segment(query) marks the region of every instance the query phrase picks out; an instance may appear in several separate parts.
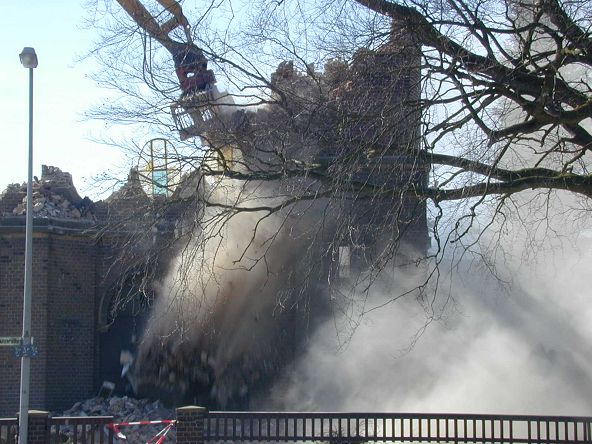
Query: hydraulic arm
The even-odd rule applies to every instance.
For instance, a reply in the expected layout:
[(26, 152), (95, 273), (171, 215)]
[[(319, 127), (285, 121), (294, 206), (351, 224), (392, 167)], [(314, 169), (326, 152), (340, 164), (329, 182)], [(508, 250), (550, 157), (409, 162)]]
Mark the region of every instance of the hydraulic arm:
[[(182, 139), (203, 135), (207, 128), (206, 122), (217, 114), (216, 103), (220, 100), (221, 96), (216, 87), (216, 80), (213, 72), (208, 69), (208, 61), (200, 48), (193, 43), (189, 22), (184, 15), (180, 4), (174, 0), (156, 0), (171, 15), (169, 19), (161, 23), (154, 17), (150, 13), (139, 0), (117, 0), (120, 5), (139, 27), (158, 42), (171, 53), (182, 94), (178, 102), (171, 105), (172, 114)], [(173, 39), (170, 35), (173, 30), (180, 27), (183, 29), (186, 41), (182, 42)]]
[(162, 5), (172, 16), (169, 20), (161, 24), (152, 16), (139, 0), (117, 0), (121, 6), (134, 21), (152, 37), (158, 41), (172, 53), (176, 52), (179, 46), (184, 44), (172, 39), (169, 35), (171, 31), (180, 26), (183, 28), (188, 44), (192, 42), (189, 24), (186, 18), (183, 14), (181, 7), (177, 1), (173, 0), (158, 0), (158, 3)]

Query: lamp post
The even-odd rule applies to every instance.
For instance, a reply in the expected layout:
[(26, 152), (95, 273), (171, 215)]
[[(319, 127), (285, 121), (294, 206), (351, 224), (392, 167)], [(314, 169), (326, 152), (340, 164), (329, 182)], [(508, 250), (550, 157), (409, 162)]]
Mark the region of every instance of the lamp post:
[(32, 187), (33, 175), (32, 171), (33, 151), (33, 70), (39, 63), (34, 49), (26, 46), (19, 55), (22, 66), (29, 69), (29, 139), (26, 214), (25, 257), (24, 282), (23, 317), (21, 360), (20, 398), (19, 415), (19, 444), (28, 444), (28, 419), (30, 376), (30, 360), (32, 352), (31, 321), (32, 287), (32, 242), (33, 222)]

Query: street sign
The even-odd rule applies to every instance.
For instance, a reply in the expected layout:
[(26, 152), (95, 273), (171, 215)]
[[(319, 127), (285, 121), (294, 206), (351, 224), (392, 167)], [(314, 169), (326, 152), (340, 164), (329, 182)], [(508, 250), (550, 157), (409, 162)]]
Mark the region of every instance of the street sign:
[(14, 348), (14, 352), (16, 357), (18, 358), (27, 357), (32, 358), (37, 357), (39, 353), (38, 348), (33, 343), (26, 345), (19, 345)]
[(17, 346), (21, 344), (22, 338), (20, 337), (0, 337), (0, 346)]

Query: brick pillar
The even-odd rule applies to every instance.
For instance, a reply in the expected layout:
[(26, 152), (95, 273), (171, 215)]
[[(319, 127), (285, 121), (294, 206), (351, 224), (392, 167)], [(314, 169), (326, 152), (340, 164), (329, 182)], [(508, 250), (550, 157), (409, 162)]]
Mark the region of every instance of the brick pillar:
[(177, 444), (204, 444), (204, 434), (205, 422), (208, 412), (206, 408), (197, 406), (188, 406), (184, 407), (176, 408), (177, 423), (176, 424), (176, 434)]
[[(36, 410), (29, 410), (28, 415), (28, 440), (27, 444), (45, 444), (48, 442), (49, 432), (49, 412)], [(18, 419), (18, 412), (17, 417)]]

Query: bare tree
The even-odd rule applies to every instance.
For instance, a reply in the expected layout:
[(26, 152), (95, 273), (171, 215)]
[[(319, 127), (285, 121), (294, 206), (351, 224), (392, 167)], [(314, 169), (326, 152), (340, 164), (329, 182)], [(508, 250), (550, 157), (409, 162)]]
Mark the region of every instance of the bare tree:
[[(147, 359), (155, 346), (144, 349), (144, 360), (155, 365), (151, 372), (175, 375), (168, 386), (200, 384), (213, 388), (209, 395), (223, 403), (260, 378), (247, 363), (261, 359), (253, 345), (278, 330), (273, 317), (280, 312), (283, 324), (295, 312), (324, 312), (349, 306), (315, 298), (318, 293), (338, 294), (341, 300), (362, 299), (379, 275), (393, 274), (396, 266), (427, 263), (427, 273), (416, 287), (422, 299), (428, 284), (438, 277), (438, 265), (451, 244), (469, 248), (494, 224), (502, 223), (509, 213), (520, 217), (532, 210), (516, 197), (527, 190), (535, 190), (534, 204), (543, 206), (567, 192), (581, 200), (573, 209), (589, 209), (592, 181), (588, 168), (591, 144), (592, 92), (589, 70), (592, 64), (591, 6), (582, 1), (405, 1), (367, 0), (258, 2), (251, 7), (237, 2), (212, 2), (181, 12), (176, 3), (163, 1), (144, 9), (129, 9), (131, 2), (119, 1), (130, 17), (110, 9), (107, 34), (96, 52), (105, 65), (102, 81), (123, 93), (127, 99), (96, 110), (94, 115), (115, 122), (142, 122), (178, 142), (179, 154), (173, 161), (195, 172), (179, 182), (169, 202), (187, 210), (177, 227), (175, 276), (163, 285), (170, 296), (160, 310), (162, 320), (153, 337), (167, 337), (166, 327), (181, 317), (171, 300), (189, 321), (176, 323), (180, 337), (201, 339), (166, 343), (175, 350), (158, 359)], [(249, 303), (266, 316), (267, 325), (249, 340), (222, 333), (229, 322), (224, 313), (245, 271), (256, 277), (242, 293), (264, 295), (258, 305), (247, 298), (238, 304), (240, 314), (250, 313)], [(177, 55), (194, 51), (199, 59), (197, 91), (186, 87)], [(224, 357), (214, 350), (222, 344), (239, 350)], [(273, 354), (271, 368), (286, 359), (282, 352)], [(426, 211), (431, 214), (432, 249), (429, 245)], [(203, 373), (185, 367), (196, 360), (202, 363)], [(210, 88), (217, 83), (210, 68), (228, 92)], [(238, 324), (239, 312), (229, 317)], [(214, 292), (213, 302), (203, 295)], [(173, 77), (176, 69), (181, 89)]]

